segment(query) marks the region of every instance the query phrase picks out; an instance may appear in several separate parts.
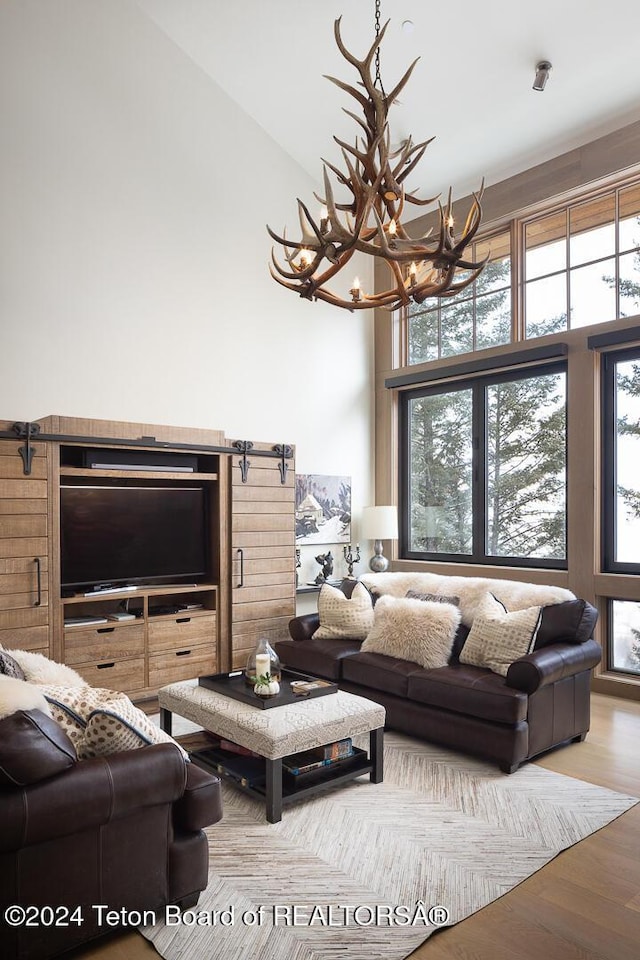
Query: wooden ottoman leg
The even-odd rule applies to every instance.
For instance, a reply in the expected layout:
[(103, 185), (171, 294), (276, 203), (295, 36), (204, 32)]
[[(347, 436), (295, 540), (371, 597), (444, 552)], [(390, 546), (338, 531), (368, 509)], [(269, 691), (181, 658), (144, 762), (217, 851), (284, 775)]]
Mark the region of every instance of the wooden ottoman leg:
[(382, 727), (370, 731), (370, 760), (372, 764), (372, 769), (370, 775), (370, 781), (374, 783), (379, 783), (383, 782), (384, 752), (384, 728)]
[(275, 823), (281, 821), (282, 817), (282, 758), (273, 760), (266, 758), (266, 814), (267, 820), (271, 823)]
[(172, 731), (172, 713), (171, 711), (161, 707), (160, 710), (160, 726), (163, 731), (170, 735)]

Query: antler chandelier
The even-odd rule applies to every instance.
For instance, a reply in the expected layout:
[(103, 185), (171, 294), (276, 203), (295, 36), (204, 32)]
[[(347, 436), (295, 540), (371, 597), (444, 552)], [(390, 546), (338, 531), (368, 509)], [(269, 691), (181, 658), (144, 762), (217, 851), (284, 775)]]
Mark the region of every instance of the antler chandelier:
[[(390, 21), (380, 29), (380, 0), (376, 0), (376, 37), (365, 58), (359, 61), (344, 45), (340, 31), (341, 17), (334, 24), (335, 41), (343, 57), (360, 75), (359, 89), (333, 77), (326, 77), (356, 100), (364, 117), (343, 108), (364, 132), (353, 146), (336, 137), (345, 165), (344, 171), (323, 159), (324, 197), (314, 195), (323, 208), (316, 220), (301, 199), (297, 200), (302, 239), (292, 241), (268, 228), (269, 235), (281, 246), (287, 265), (280, 265), (272, 248), (271, 274), (278, 283), (307, 299), (319, 299), (349, 310), (382, 307), (391, 310), (432, 297), (452, 297), (475, 280), (487, 261), (473, 262), (463, 257), (480, 224), (482, 187), (474, 197), (461, 236), (455, 238), (451, 188), (444, 208), (438, 196), (422, 200), (404, 188), (404, 181), (416, 167), (432, 139), (414, 145), (410, 138), (392, 152), (388, 117), (389, 109), (406, 85), (418, 60), (414, 61), (389, 95), (385, 93), (380, 76), (379, 49)], [(366, 294), (355, 277), (348, 301), (330, 290), (327, 284), (343, 269), (357, 251), (386, 262), (392, 284), (383, 292)], [(438, 202), (439, 226), (436, 237), (432, 231), (414, 240), (401, 223), (406, 204), (422, 206)], [(346, 202), (337, 201), (328, 171), (347, 192)]]

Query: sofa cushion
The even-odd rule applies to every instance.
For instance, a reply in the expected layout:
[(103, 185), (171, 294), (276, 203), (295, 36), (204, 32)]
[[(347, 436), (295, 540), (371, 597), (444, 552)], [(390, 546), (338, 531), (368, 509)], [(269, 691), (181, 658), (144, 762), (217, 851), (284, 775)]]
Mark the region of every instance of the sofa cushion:
[(508, 724), (515, 724), (527, 718), (528, 698), (524, 692), (506, 686), (504, 678), (486, 669), (462, 664), (452, 664), (446, 667), (433, 670), (415, 670), (408, 678), (407, 698), (432, 707), (440, 708), (485, 720)]
[(46, 714), (50, 713), (47, 703), (38, 687), (20, 679), (0, 674), (0, 717), (8, 716), (19, 710), (29, 710), (36, 709)]
[(53, 776), (62, 772), (75, 764), (77, 759), (74, 747), (57, 723), (38, 709), (32, 710), (20, 710), (0, 720), (0, 786), (25, 786)]
[(343, 660), (360, 651), (361, 641), (356, 640), (318, 639), (314, 636), (310, 639), (302, 640), (282, 640), (273, 644), (283, 664), (293, 670), (333, 680), (341, 679)]
[(508, 613), (501, 602), (489, 592), (480, 606), (460, 656), (460, 662), (480, 667), (485, 667), (505, 677), (512, 662), (527, 654), (533, 649), (541, 617), (541, 607), (533, 607)]
[(0, 675), (4, 675), (15, 679), (24, 680), (26, 679), (24, 672), (17, 661), (6, 651), (0, 646)]
[(450, 604), (455, 606), (459, 606), (460, 600), (459, 596), (448, 596), (427, 592), (423, 592), (410, 589), (406, 592), (406, 597), (429, 602), (437, 602), (446, 604)]
[[(111, 700), (91, 712), (85, 729), (84, 736), (78, 748), (78, 754), (81, 759), (104, 756), (165, 742), (175, 743), (172, 737), (163, 731), (141, 710), (134, 705), (125, 694)], [(189, 759), (185, 750), (177, 744), (185, 760)]]
[(583, 599), (577, 599), (544, 606), (542, 610), (542, 617), (534, 649), (540, 649), (551, 644), (564, 642), (571, 643), (583, 643), (591, 638), (598, 618), (598, 610)]
[(85, 729), (91, 712), (100, 705), (112, 699), (121, 697), (123, 693), (103, 688), (94, 688), (85, 683), (82, 687), (71, 687), (48, 684), (39, 687), (46, 699), (51, 715), (60, 725), (77, 748), (84, 737)]
[(409, 675), (418, 669), (416, 663), (407, 660), (381, 654), (368, 652), (361, 652), (344, 659), (342, 663), (342, 675), (344, 680), (370, 688), (402, 697), (407, 697)]
[(362, 652), (376, 652), (415, 663), (428, 668), (444, 666), (448, 663), (457, 628), (460, 622), (460, 610), (451, 604), (408, 598), (396, 598), (382, 595), (374, 608), (374, 623), (362, 646)]
[(319, 628), (314, 634), (315, 639), (342, 639), (363, 640), (373, 625), (373, 607), (371, 595), (366, 587), (357, 582), (349, 598), (341, 590), (325, 583), (321, 588), (318, 600)]

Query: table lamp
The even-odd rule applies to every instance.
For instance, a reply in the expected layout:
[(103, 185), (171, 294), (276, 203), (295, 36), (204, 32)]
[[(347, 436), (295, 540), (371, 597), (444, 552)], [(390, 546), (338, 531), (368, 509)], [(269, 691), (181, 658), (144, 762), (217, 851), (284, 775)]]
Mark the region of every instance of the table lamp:
[(363, 539), (371, 539), (375, 541), (374, 548), (374, 554), (369, 563), (370, 569), (375, 572), (385, 572), (389, 566), (389, 561), (383, 554), (382, 540), (398, 539), (398, 531), (397, 508), (393, 506), (372, 506), (363, 508), (362, 515), (361, 534)]

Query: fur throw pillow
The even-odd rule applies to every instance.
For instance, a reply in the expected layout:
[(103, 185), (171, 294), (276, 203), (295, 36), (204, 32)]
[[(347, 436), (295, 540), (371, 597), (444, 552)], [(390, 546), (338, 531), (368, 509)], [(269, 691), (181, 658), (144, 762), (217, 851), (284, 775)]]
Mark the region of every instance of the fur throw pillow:
[(59, 686), (72, 687), (86, 686), (87, 682), (74, 670), (70, 667), (53, 661), (41, 654), (20, 650), (12, 650), (11, 655), (23, 670), (26, 680), (32, 683), (46, 685), (51, 684)]
[(8, 716), (20, 710), (28, 711), (36, 709), (49, 716), (50, 712), (47, 702), (42, 693), (37, 687), (23, 680), (11, 677), (0, 675), (0, 717)]
[(321, 588), (318, 600), (319, 627), (313, 634), (314, 639), (346, 639), (363, 640), (373, 625), (374, 613), (371, 595), (366, 587), (357, 582), (349, 599), (341, 590), (325, 583)]
[(447, 666), (455, 636), (461, 618), (460, 609), (450, 604), (407, 598), (396, 598), (389, 596), (381, 596), (375, 605), (373, 627), (362, 645), (362, 651), (379, 653), (416, 663), (428, 669)]

